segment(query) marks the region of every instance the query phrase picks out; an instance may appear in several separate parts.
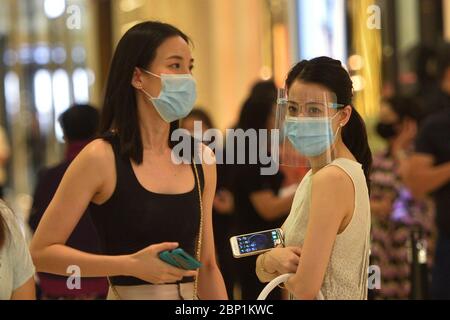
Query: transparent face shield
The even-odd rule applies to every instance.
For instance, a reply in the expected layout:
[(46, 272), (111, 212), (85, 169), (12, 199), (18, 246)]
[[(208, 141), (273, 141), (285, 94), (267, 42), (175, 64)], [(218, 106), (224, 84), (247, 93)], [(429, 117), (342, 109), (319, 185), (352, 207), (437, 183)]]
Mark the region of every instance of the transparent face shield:
[(336, 96), (331, 92), (318, 89), (305, 90), (301, 92), (297, 92), (291, 91), (288, 96), (286, 89), (279, 89), (278, 96), (276, 119), (276, 127), (279, 131), (280, 137), (280, 155), (279, 153), (280, 164), (285, 166), (309, 168), (316, 167), (322, 167), (330, 163), (335, 159), (334, 152), (334, 145), (340, 129), (338, 121), (339, 109), (342, 105), (337, 104)]

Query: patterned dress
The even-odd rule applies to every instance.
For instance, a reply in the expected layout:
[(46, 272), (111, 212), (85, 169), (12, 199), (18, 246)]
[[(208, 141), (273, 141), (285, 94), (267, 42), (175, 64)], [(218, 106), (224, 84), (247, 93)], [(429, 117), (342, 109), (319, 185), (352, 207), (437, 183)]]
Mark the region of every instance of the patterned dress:
[(392, 200), (392, 209), (390, 214), (385, 217), (375, 214), (372, 209), (372, 234), (371, 265), (379, 265), (381, 272), (381, 289), (371, 290), (369, 297), (373, 299), (409, 299), (411, 294), (411, 284), (410, 275), (411, 271), (410, 244), (411, 233), (413, 229), (418, 230), (428, 246), (427, 255), (428, 253), (427, 264), (431, 267), (431, 252), (433, 229), (433, 209), (431, 201), (417, 201), (413, 199), (410, 193), (403, 185), (398, 174), (396, 163), (387, 151), (375, 156), (371, 177), (371, 200), (379, 200), (387, 197)]

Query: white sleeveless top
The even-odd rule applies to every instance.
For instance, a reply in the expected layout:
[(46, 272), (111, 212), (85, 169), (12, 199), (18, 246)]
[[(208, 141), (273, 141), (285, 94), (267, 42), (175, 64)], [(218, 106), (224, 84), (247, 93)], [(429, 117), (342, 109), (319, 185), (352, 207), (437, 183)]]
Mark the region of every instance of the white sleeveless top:
[[(355, 190), (355, 202), (353, 216), (347, 227), (341, 234), (337, 235), (321, 289), (322, 294), (326, 300), (341, 300), (345, 299), (356, 300), (367, 299), (367, 291), (370, 243), (370, 227), (371, 221), (369, 196), (365, 176), (360, 163), (344, 158), (338, 158), (327, 166), (336, 166), (342, 169), (352, 180)], [(282, 228), (285, 235), (285, 246), (302, 246), (305, 238), (308, 221), (311, 196), (311, 185), (313, 173), (309, 171), (302, 181), (296, 192), (290, 213)]]

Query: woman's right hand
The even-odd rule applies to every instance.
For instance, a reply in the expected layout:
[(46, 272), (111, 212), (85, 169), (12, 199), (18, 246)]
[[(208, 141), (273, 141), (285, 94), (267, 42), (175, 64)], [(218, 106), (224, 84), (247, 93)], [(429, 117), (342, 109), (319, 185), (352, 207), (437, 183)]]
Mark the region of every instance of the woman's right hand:
[(301, 247), (289, 247), (283, 248), (275, 248), (268, 252), (264, 260), (264, 264), (263, 268), (268, 272), (273, 273), (283, 274), (292, 273), (296, 273), (298, 268), (301, 251)]
[(197, 275), (197, 271), (190, 271), (178, 268), (166, 263), (159, 258), (159, 253), (164, 251), (176, 249), (179, 245), (178, 243), (162, 243), (158, 244), (152, 245), (136, 253), (129, 256), (130, 260), (129, 271), (130, 275), (153, 284), (158, 284), (173, 283), (180, 280), (185, 277), (193, 277)]

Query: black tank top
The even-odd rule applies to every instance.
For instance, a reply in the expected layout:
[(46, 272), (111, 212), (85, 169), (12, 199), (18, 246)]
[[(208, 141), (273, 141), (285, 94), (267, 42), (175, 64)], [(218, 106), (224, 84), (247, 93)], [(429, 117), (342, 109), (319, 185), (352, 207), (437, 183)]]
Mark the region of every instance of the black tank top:
[[(116, 172), (116, 185), (112, 196), (103, 205), (90, 204), (91, 216), (99, 234), (103, 255), (125, 255), (135, 253), (151, 245), (166, 242), (179, 242), (179, 247), (195, 257), (195, 251), (199, 228), (200, 208), (197, 185), (197, 180), (194, 173), (195, 184), (194, 189), (187, 193), (174, 195), (154, 193), (147, 190), (139, 183), (132, 168), (130, 159), (125, 159), (120, 155), (118, 139), (115, 135), (103, 139), (111, 144), (114, 152)], [(149, 284), (144, 281), (133, 277), (119, 276), (110, 278), (113, 285), (124, 286)], [(204, 186), (204, 176), (201, 164), (196, 164), (202, 191)], [(191, 282), (193, 278), (185, 278), (181, 282)]]

